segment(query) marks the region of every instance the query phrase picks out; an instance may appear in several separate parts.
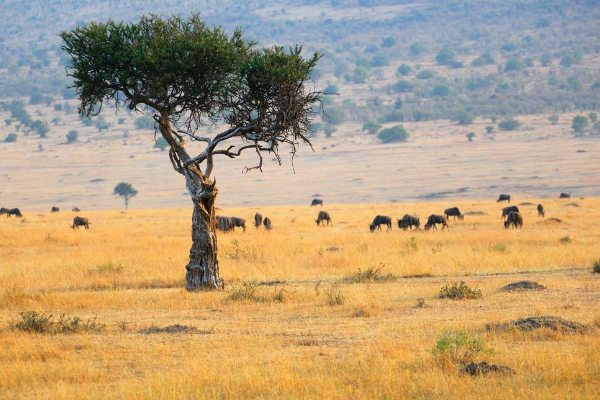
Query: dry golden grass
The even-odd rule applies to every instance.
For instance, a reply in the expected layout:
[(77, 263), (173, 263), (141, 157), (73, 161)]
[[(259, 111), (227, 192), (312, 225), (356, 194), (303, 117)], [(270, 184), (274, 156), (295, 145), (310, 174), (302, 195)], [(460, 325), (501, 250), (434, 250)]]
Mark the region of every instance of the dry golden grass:
[[(333, 227), (319, 227), (313, 222), (318, 210), (306, 206), (219, 210), (218, 214), (242, 216), (249, 221), (256, 210), (271, 218), (275, 228), (269, 232), (253, 229), (219, 236), (220, 266), (227, 285), (225, 292), (187, 293), (182, 287), (189, 243), (190, 210), (109, 211), (80, 213), (92, 221), (90, 231), (68, 229), (72, 214), (27, 214), (23, 220), (0, 218), (0, 398), (339, 398), (596, 398), (600, 371), (600, 340), (597, 329), (586, 335), (565, 335), (554, 332), (486, 332), (485, 324), (538, 315), (554, 315), (593, 326), (599, 326), (600, 274), (591, 274), (592, 263), (600, 258), (599, 199), (574, 200), (580, 207), (564, 207), (571, 201), (543, 200), (548, 216), (565, 220), (562, 224), (541, 220), (532, 206), (521, 207), (526, 221), (523, 230), (504, 230), (500, 218), (501, 205), (491, 202), (475, 202), (326, 206), (333, 219)], [(509, 366), (518, 372), (513, 376), (469, 377), (435, 360), (431, 351), (440, 335), (464, 329), (496, 350), (477, 359)], [(376, 213), (400, 218), (404, 213), (416, 213), (423, 224), (430, 213), (439, 213), (452, 204), (464, 211), (483, 211), (489, 215), (465, 217), (465, 221), (450, 221), (450, 232), (394, 232), (370, 233), (367, 225)], [(103, 332), (62, 335), (24, 333), (8, 327), (25, 310), (92, 318), (107, 325)], [(443, 283), (459, 280), (482, 290), (482, 299), (456, 301), (437, 298)], [(542, 291), (513, 293), (498, 291), (503, 285), (524, 279), (535, 280), (548, 288)], [(163, 327), (175, 324), (197, 327), (196, 334), (141, 333), (150, 326)], [(379, 267), (388, 278), (378, 282), (350, 283), (357, 272)]]

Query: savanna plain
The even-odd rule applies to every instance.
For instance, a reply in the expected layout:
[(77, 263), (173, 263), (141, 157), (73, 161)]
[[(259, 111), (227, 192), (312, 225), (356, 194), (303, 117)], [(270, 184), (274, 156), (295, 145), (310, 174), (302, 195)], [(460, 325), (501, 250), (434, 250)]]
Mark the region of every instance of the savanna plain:
[[(317, 209), (308, 205), (221, 209), (216, 213), (247, 218), (247, 229), (219, 235), (220, 270), (226, 286), (224, 291), (187, 292), (184, 288), (185, 265), (190, 244), (190, 209), (85, 212), (92, 223), (90, 229), (70, 230), (71, 212), (26, 214), (23, 219), (1, 218), (0, 226), (0, 398), (290, 398), (597, 398), (600, 381), (600, 313), (600, 274), (592, 272), (600, 253), (600, 229), (598, 225), (600, 199), (543, 200), (547, 218), (537, 217), (537, 199), (516, 200), (526, 221), (522, 230), (504, 229), (500, 215), (502, 206), (493, 201), (466, 201), (405, 204), (325, 205), (333, 220), (332, 226), (316, 226)], [(407, 213), (419, 215), (422, 225), (430, 213), (442, 213), (448, 206), (458, 206), (466, 214), (464, 220), (449, 221), (449, 231), (403, 231), (394, 226), (392, 232), (369, 232), (368, 225), (375, 214), (389, 215), (396, 219)], [(539, 316), (554, 316), (582, 324), (572, 332), (545, 328), (528, 331), (494, 329), (495, 324)], [(472, 376), (463, 372), (466, 361), (508, 366), (513, 372)], [(472, 299), (440, 298), (440, 289), (462, 282), (479, 295)], [(504, 286), (524, 279), (545, 286), (544, 290), (503, 291)], [(272, 231), (252, 227), (250, 221), (256, 211), (273, 219)]]

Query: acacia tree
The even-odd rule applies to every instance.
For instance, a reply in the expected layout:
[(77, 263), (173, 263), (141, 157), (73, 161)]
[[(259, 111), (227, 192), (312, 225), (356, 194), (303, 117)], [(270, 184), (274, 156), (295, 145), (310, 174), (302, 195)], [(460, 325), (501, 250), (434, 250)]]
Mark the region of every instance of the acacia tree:
[(131, 198), (135, 197), (139, 192), (129, 183), (121, 182), (115, 187), (113, 191), (113, 195), (117, 195), (125, 200), (126, 209), (128, 209), (128, 204)]
[[(79, 113), (88, 116), (96, 115), (106, 105), (117, 108), (125, 105), (131, 110), (151, 113), (156, 123), (157, 131), (169, 144), (169, 158), (174, 170), (185, 178), (185, 184), (194, 206), (192, 218), (192, 242), (186, 276), (186, 289), (222, 288), (223, 282), (219, 275), (215, 226), (215, 201), (218, 192), (212, 175), (215, 156), (236, 158), (249, 149), (257, 154), (256, 165), (244, 168), (262, 170), (264, 152), (270, 153), (281, 163), (279, 149), (287, 146), (293, 158), (299, 145), (303, 143), (309, 145), (310, 123), (316, 112), (314, 105), (321, 105), (321, 93), (311, 85), (311, 75), (321, 55), (317, 53), (304, 59), (301, 46), (256, 49), (256, 42), (245, 41), (239, 28), (229, 35), (219, 27), (209, 28), (196, 13), (186, 18), (175, 16), (165, 18), (154, 15), (142, 16), (138, 23), (95, 22), (60, 33), (64, 42), (62, 48), (70, 57), (67, 73), (74, 81), (73, 85), (80, 101)], [(223, 128), (219, 133), (210, 137), (201, 135), (201, 127), (207, 124)], [(191, 141), (202, 145), (201, 151), (193, 152), (186, 146)]]

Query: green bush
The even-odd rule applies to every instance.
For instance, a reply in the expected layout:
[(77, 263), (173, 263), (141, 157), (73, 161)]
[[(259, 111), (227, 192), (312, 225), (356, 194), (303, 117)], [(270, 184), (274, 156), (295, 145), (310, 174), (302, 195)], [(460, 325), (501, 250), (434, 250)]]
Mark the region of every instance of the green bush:
[(5, 138), (5, 142), (9, 143), (13, 143), (17, 141), (17, 134), (13, 133), (11, 133)]
[(426, 80), (434, 77), (435, 76), (435, 72), (431, 70), (421, 70), (416, 76), (417, 80), (418, 79)]
[(135, 127), (138, 129), (142, 129), (153, 130), (155, 126), (155, 122), (151, 115), (145, 115), (137, 118), (134, 122)]
[(407, 64), (403, 64), (398, 67), (397, 72), (403, 76), (406, 76), (412, 72), (412, 68), (408, 65)]
[(431, 93), (431, 95), (435, 96), (444, 97), (448, 96), (450, 93), (450, 89), (448, 86), (444, 85), (438, 85), (436, 86), (435, 86)]
[(378, 134), (378, 138), (382, 143), (403, 142), (408, 139), (410, 135), (402, 125), (397, 125), (390, 128), (384, 129)]
[(474, 116), (470, 113), (465, 111), (462, 111), (455, 115), (452, 119), (452, 120), (456, 121), (461, 125), (467, 125), (472, 124), (474, 120)]
[(493, 349), (488, 347), (484, 341), (478, 338), (472, 337), (465, 331), (449, 332), (438, 339), (435, 346), (432, 350), (433, 355), (442, 366), (463, 366), (475, 361), (475, 358), (480, 354), (485, 353), (489, 354), (493, 353)]
[(367, 132), (371, 134), (377, 134), (381, 128), (382, 126), (381, 124), (373, 119), (370, 119), (363, 123), (362, 130)]
[(440, 65), (451, 66), (454, 64), (454, 52), (448, 48), (444, 48), (437, 53), (436, 58), (436, 62), (440, 64)]
[(506, 63), (504, 69), (505, 72), (516, 71), (517, 71), (521, 70), (525, 68), (525, 64), (521, 61), (519, 59), (513, 58), (514, 59), (509, 59)]
[(65, 314), (61, 314), (58, 321), (54, 321), (53, 315), (47, 315), (44, 313), (40, 313), (33, 311), (28, 311), (19, 313), (20, 319), (10, 322), (10, 328), (31, 333), (56, 334), (69, 334), (85, 332), (100, 332), (105, 328), (105, 324), (98, 324), (95, 318), (84, 321), (77, 317), (70, 317)]
[(379, 268), (371, 267), (363, 271), (360, 269), (356, 273), (349, 276), (344, 279), (344, 281), (351, 283), (381, 282), (389, 281), (394, 279), (393, 275), (389, 273), (385, 275), (382, 271), (385, 265), (381, 264)]
[(392, 89), (396, 92), (408, 92), (412, 91), (413, 87), (413, 84), (406, 80), (398, 80), (392, 87)]
[(79, 134), (78, 133), (76, 130), (71, 130), (66, 134), (67, 143), (73, 143), (77, 142)]
[(593, 262), (593, 266), (592, 269), (594, 273), (596, 273), (600, 274), (600, 260)]
[(156, 140), (154, 145), (153, 148), (158, 148), (162, 151), (163, 151), (170, 146), (169, 145), (167, 141), (166, 141), (162, 136), (157, 139)]
[(513, 118), (512, 118), (501, 121), (498, 125), (499, 129), (503, 130), (504, 131), (512, 131), (518, 129), (522, 124), (517, 120)]
[(589, 124), (589, 121), (587, 117), (579, 115), (578, 115), (573, 118), (572, 122), (572, 126), (573, 130), (577, 133), (582, 133)]
[(482, 293), (480, 289), (473, 289), (468, 286), (464, 281), (457, 282), (447, 283), (440, 289), (439, 298), (447, 298), (455, 300), (464, 299), (476, 299), (482, 297)]

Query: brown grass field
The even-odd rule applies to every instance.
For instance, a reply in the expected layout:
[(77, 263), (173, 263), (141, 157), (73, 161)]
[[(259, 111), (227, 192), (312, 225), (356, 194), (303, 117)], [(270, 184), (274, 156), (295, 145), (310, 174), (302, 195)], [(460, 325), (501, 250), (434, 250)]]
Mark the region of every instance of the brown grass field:
[[(23, 219), (0, 217), (0, 398), (133, 398), (137, 399), (208, 398), (495, 398), (597, 398), (600, 381), (600, 274), (592, 274), (592, 265), (600, 259), (599, 198), (544, 201), (547, 219), (538, 218), (534, 206), (521, 206), (525, 221), (523, 230), (504, 230), (500, 217), (501, 205), (491, 201), (465, 201), (411, 204), (325, 205), (333, 220), (332, 227), (317, 227), (314, 221), (318, 210), (307, 206), (222, 209), (218, 214), (251, 218), (256, 210), (273, 219), (274, 229), (269, 232), (249, 226), (247, 231), (219, 235), (220, 268), (227, 285), (224, 291), (189, 293), (182, 288), (190, 240), (190, 209), (81, 212), (93, 222), (89, 231), (68, 229), (73, 213), (26, 213)], [(495, 349), (493, 354), (480, 353), (474, 360), (510, 366), (516, 375), (494, 374), (472, 377), (461, 372), (458, 365), (432, 353), (437, 340), (448, 332), (464, 331)], [(450, 221), (450, 231), (402, 232), (395, 225), (392, 232), (370, 233), (367, 226), (376, 213), (398, 217), (410, 212), (420, 216), (422, 224), (430, 213), (441, 213), (449, 205), (458, 205), (463, 212), (482, 211), (487, 215), (466, 216), (464, 221)], [(107, 325), (100, 332), (64, 334), (23, 332), (13, 327), (22, 312), (30, 310), (54, 315), (55, 321), (62, 313)], [(486, 324), (549, 314), (590, 326), (586, 334), (567, 334), (545, 329), (530, 332), (485, 330)], [(437, 298), (442, 285), (461, 280), (483, 292), (480, 299), (454, 300)], [(500, 287), (520, 280), (533, 280), (547, 287), (542, 291), (502, 292)], [(198, 328), (193, 333), (150, 333), (146, 330), (177, 324)], [(381, 267), (381, 280), (356, 279), (357, 272)], [(563, 223), (550, 222), (547, 218), (560, 218)]]

